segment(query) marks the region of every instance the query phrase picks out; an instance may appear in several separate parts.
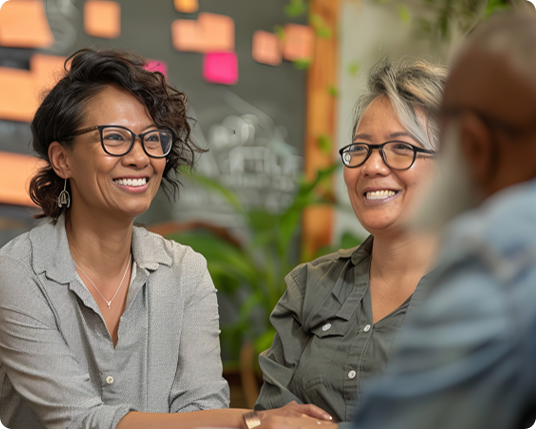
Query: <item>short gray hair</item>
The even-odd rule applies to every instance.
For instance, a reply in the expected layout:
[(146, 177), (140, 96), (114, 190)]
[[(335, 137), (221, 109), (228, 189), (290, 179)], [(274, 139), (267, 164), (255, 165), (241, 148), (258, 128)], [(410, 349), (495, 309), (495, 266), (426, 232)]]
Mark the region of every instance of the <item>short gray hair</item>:
[[(427, 149), (438, 150), (439, 130), (434, 115), (442, 99), (443, 88), (448, 74), (448, 69), (444, 66), (432, 64), (424, 60), (418, 60), (411, 63), (403, 60), (397, 61), (391, 61), (387, 59), (382, 59), (371, 68), (367, 80), (367, 91), (359, 97), (354, 110), (354, 121), (353, 134), (354, 136), (363, 114), (373, 100), (380, 96), (387, 96), (391, 102), (400, 122), (413, 137)], [(422, 112), (426, 118), (425, 124), (419, 119), (418, 112)]]

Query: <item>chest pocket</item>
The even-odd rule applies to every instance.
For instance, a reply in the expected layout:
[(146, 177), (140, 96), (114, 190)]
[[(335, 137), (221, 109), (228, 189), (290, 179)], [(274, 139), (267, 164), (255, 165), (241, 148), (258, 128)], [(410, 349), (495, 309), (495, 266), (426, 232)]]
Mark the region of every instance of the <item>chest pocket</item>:
[[(356, 312), (358, 307), (359, 299), (352, 299), (351, 294), (342, 304), (334, 294), (329, 294), (325, 299), (307, 319), (308, 324), (303, 326), (304, 331), (309, 335), (309, 341), (303, 351), (293, 382), (299, 385), (301, 390), (306, 391), (317, 385), (335, 382), (331, 377), (338, 369), (347, 365), (348, 354), (357, 332), (357, 321)], [(314, 400), (311, 396), (308, 400)]]

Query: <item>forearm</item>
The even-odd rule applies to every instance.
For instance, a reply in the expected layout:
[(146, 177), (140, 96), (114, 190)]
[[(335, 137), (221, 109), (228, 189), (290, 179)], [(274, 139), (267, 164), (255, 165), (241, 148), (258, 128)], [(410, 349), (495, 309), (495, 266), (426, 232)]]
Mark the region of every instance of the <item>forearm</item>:
[(221, 409), (197, 411), (182, 413), (169, 413), (171, 414), (153, 413), (129, 412), (117, 425), (116, 429), (177, 429), (175, 428), (187, 429), (199, 427), (221, 427), (242, 429), (246, 429), (241, 415), (251, 410), (249, 409)]

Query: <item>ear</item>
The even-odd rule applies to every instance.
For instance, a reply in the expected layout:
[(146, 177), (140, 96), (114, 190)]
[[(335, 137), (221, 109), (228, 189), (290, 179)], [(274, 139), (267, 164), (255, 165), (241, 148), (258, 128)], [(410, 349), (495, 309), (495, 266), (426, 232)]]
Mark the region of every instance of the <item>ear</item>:
[(63, 179), (71, 178), (71, 175), (68, 150), (58, 142), (54, 140), (50, 145), (48, 149), (48, 156), (52, 167), (57, 175)]
[(497, 167), (495, 157), (497, 148), (494, 147), (493, 136), (488, 128), (479, 117), (469, 112), (460, 116), (460, 145), (462, 152), (470, 171), (473, 180), (481, 189), (485, 189), (494, 175), (494, 171)]

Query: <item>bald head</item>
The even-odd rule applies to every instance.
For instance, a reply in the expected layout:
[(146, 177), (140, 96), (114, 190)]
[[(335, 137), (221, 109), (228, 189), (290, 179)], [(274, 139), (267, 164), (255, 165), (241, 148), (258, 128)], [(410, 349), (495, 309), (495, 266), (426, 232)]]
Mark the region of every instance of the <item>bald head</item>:
[[(536, 14), (509, 13), (497, 16), (480, 25), (468, 39), (453, 61), (451, 74), (446, 84), (443, 101), (443, 110), (455, 117), (453, 122), (459, 129), (458, 143), (468, 166), (473, 183), (485, 198), (506, 187), (536, 177)], [(451, 124), (447, 119), (444, 128)]]

